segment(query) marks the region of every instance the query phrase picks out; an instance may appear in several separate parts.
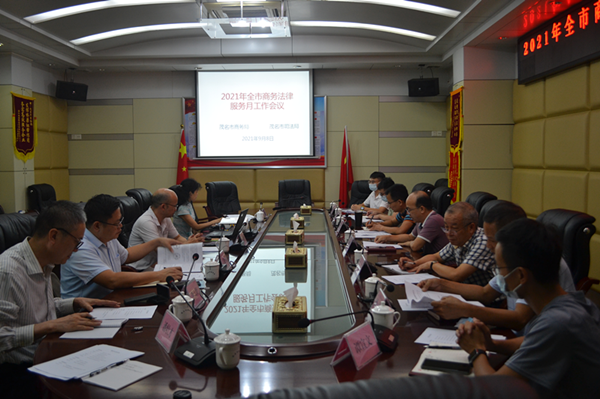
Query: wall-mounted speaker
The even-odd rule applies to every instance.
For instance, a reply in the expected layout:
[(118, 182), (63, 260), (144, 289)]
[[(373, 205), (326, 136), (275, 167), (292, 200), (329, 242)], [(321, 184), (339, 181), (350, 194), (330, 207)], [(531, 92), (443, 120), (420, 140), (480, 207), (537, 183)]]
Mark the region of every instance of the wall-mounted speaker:
[(427, 78), (425, 79), (412, 79), (408, 81), (409, 93), (409, 97), (420, 97), (435, 96), (439, 95), (439, 78)]
[(59, 99), (73, 100), (78, 101), (86, 101), (87, 95), (88, 86), (84, 84), (64, 81), (57, 81), (56, 86), (56, 92), (55, 97)]

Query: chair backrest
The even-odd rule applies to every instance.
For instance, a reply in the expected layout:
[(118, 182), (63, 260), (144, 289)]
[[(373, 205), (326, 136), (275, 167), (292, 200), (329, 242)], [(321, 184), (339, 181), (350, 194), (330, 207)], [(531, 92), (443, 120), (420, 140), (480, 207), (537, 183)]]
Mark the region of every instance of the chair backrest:
[(339, 398), (352, 399), (367, 398), (390, 399), (411, 399), (416, 398), (439, 399), (469, 398), (486, 399), (534, 399), (539, 397), (535, 390), (523, 380), (515, 377), (503, 376), (490, 376), (467, 378), (454, 374), (447, 374), (438, 376), (420, 376), (416, 378), (409, 377), (362, 380), (337, 384), (275, 390), (269, 393), (252, 394), (249, 399), (334, 399)]
[(128, 243), (131, 232), (135, 223), (139, 217), (143, 213), (140, 208), (140, 206), (137, 201), (133, 198), (128, 196), (119, 196), (115, 197), (120, 201), (120, 206), (123, 219), (123, 224), (121, 232), (118, 238), (119, 242), (125, 247), (128, 247)]
[(146, 211), (150, 207), (152, 194), (149, 190), (142, 188), (134, 188), (126, 191), (126, 195), (135, 199), (139, 205), (142, 213)]
[(279, 180), (279, 195), (278, 206), (282, 208), (298, 208), (304, 204), (308, 205), (312, 204), (310, 184), (310, 181), (301, 179), (292, 179), (288, 180)]
[(56, 200), (56, 194), (53, 186), (43, 183), (45, 184), (38, 184), (30, 185), (27, 189), (28, 210), (34, 210), (40, 212), (46, 208), (48, 204)]
[(350, 203), (351, 205), (356, 204), (362, 204), (368, 197), (371, 193), (369, 186), (368, 180), (358, 180), (354, 181), (351, 187), (351, 196)]
[[(466, 199), (466, 202), (472, 205), (476, 209), (478, 213), (481, 213), (481, 210), (486, 203), (493, 200), (497, 200), (497, 197), (495, 195), (485, 192), (480, 191), (471, 193)], [(479, 226), (481, 227), (483, 224), (483, 220), (479, 217)]]
[(435, 187), (448, 187), (448, 179), (446, 178), (439, 178), (434, 184)]
[(26, 214), (16, 213), (0, 214), (0, 253), (24, 240), (27, 236), (31, 236), (33, 233), (37, 214), (33, 213)]
[(418, 183), (413, 187), (412, 192), (421, 191), (426, 192), (430, 197), (432, 192), (435, 188), (435, 186), (429, 183)]
[(435, 188), (432, 192), (430, 196), (432, 201), (433, 209), (440, 215), (444, 216), (447, 209), (450, 205), (452, 199), (454, 195), (454, 189), (447, 187), (440, 187)]
[(576, 284), (583, 278), (588, 276), (590, 260), (590, 254), (589, 243), (597, 228), (593, 224), (596, 220), (594, 217), (582, 212), (563, 209), (552, 209), (542, 212), (536, 219), (543, 224), (554, 227), (562, 242), (563, 248), (563, 257), (567, 263), (572, 273), (573, 280)]
[(205, 183), (205, 186), (207, 194), (207, 206), (212, 216), (219, 216), (227, 214), (237, 214), (241, 209), (238, 194), (237, 186), (232, 181), (220, 181), (216, 182), (209, 182)]

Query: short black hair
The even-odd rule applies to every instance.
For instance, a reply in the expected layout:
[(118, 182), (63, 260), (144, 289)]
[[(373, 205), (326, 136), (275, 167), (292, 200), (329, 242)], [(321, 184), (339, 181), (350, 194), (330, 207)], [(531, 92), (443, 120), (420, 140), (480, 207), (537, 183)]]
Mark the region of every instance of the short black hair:
[(378, 171), (374, 171), (370, 176), (371, 179), (379, 179), (381, 180), (385, 178), (386, 177), (384, 173)]
[(496, 240), (501, 245), (502, 257), (510, 270), (520, 267), (530, 270), (538, 283), (558, 283), (560, 263), (562, 254), (562, 247), (557, 235), (553, 229), (537, 221), (526, 218), (521, 218), (510, 223), (496, 233)]
[(432, 210), (433, 208), (432, 202), (430, 197), (426, 192), (422, 191), (418, 191), (414, 192), (416, 199), (416, 207), (419, 208), (422, 206), (426, 209), (428, 210)]
[(84, 213), (80, 206), (72, 202), (64, 200), (59, 201), (53, 202), (37, 216), (34, 228), (33, 236), (37, 238), (41, 238), (47, 235), (51, 228), (62, 229), (71, 232), (80, 224), (85, 222), (86, 218)]
[(390, 195), (392, 201), (396, 201), (400, 200), (404, 202), (406, 202), (406, 198), (408, 197), (408, 191), (406, 187), (402, 184), (394, 184), (385, 191), (385, 195)]
[(386, 177), (380, 181), (380, 182), (377, 187), (380, 190), (384, 189), (386, 190), (390, 187), (394, 185), (395, 183), (392, 178)]
[(195, 192), (201, 188), (201, 184), (194, 179), (190, 178), (182, 180), (180, 184), (176, 186), (174, 191), (177, 195), (178, 199), (178, 205), (183, 205), (188, 203), (189, 201), (190, 194)]
[(513, 221), (519, 219), (526, 218), (527, 216), (524, 210), (520, 206), (509, 201), (502, 200), (498, 200), (498, 202), (485, 213), (483, 222), (491, 224), (494, 224), (497, 230), (499, 230)]
[(100, 194), (91, 198), (85, 205), (84, 210), (87, 218), (86, 227), (91, 227), (95, 221), (104, 223), (108, 221), (116, 210), (120, 208), (120, 201), (116, 198), (110, 195), (104, 194)]

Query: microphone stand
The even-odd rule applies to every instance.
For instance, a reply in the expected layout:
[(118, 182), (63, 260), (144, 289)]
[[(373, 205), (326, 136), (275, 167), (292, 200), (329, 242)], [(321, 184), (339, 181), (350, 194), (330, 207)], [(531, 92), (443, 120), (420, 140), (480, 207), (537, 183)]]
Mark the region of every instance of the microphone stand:
[(181, 282), (184, 284), (182, 287), (186, 293), (187, 295), (187, 282), (188, 284), (191, 276), (192, 269), (193, 270), (194, 263), (199, 259), (199, 255), (198, 253), (194, 253), (192, 259), (193, 257), (193, 261), (190, 267), (190, 271), (188, 273), (186, 280)]
[(203, 329), (204, 337), (198, 337), (178, 347), (175, 351), (175, 356), (184, 362), (188, 363), (196, 367), (200, 367), (214, 363), (215, 357), (215, 351), (216, 347), (214, 342), (209, 340), (206, 326), (194, 307), (186, 300), (183, 294), (175, 284), (172, 276), (168, 276), (166, 280), (169, 285), (178, 292), (190, 308), (194, 316), (196, 316)]

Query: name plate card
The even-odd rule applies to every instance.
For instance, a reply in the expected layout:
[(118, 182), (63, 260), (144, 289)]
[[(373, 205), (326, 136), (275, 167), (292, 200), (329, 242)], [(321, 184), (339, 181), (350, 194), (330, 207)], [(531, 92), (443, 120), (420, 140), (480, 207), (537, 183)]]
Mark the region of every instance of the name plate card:
[(344, 334), (330, 365), (334, 366), (349, 356), (351, 356), (357, 370), (361, 369), (381, 353), (379, 349), (375, 335), (370, 323), (365, 323)]
[(342, 253), (343, 257), (346, 257), (350, 247), (354, 241), (355, 236), (354, 234), (350, 234), (350, 238), (348, 240), (344, 249)]
[(228, 254), (223, 251), (221, 251), (219, 255), (220, 257), (220, 264), (224, 266), (226, 270), (232, 270), (233, 268), (233, 266), (230, 261), (229, 258)]
[(201, 294), (200, 288), (196, 279), (191, 279), (186, 286), (186, 292), (194, 301), (194, 306), (197, 310), (198, 309), (205, 305), (204, 304), (204, 300)]
[(366, 262), (366, 257), (365, 259), (364, 254), (359, 261), (351, 276), (351, 283), (354, 285), (358, 279), (360, 273)]
[(182, 322), (168, 310), (167, 310), (164, 315), (155, 338), (167, 353), (171, 353), (175, 348), (180, 339), (185, 343), (189, 342), (191, 339)]
[(385, 294), (383, 289), (378, 287), (378, 291), (376, 296), (372, 304), (370, 309), (372, 309), (375, 307), (380, 305), (383, 300), (388, 306), (393, 307)]
[(240, 243), (244, 246), (248, 246), (248, 242), (243, 232), (241, 232), (239, 233)]

